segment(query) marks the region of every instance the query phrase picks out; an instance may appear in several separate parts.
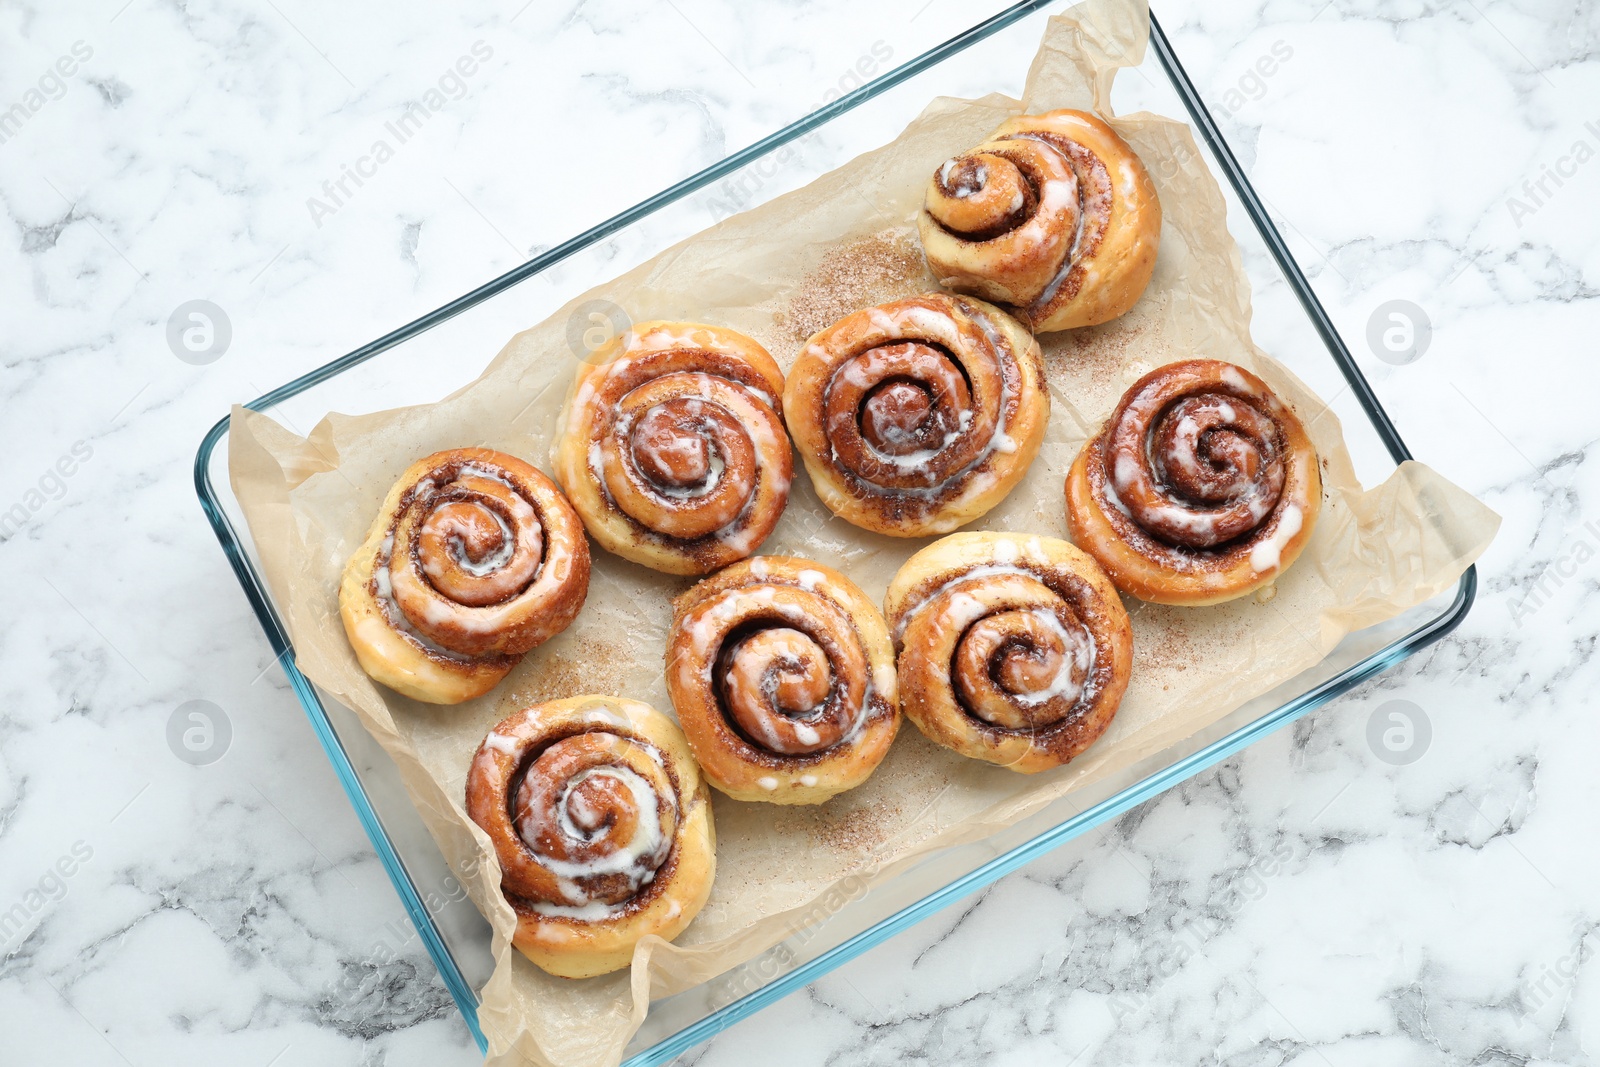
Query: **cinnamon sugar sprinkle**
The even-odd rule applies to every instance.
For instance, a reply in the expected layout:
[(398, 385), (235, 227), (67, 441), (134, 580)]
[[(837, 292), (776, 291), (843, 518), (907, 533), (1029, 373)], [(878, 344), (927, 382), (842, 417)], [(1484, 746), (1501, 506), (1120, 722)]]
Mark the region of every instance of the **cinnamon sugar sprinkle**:
[(859, 309), (936, 288), (923, 259), (919, 242), (909, 229), (890, 228), (844, 244), (826, 253), (817, 267), (803, 279), (786, 306), (773, 316), (777, 324), (796, 344)]
[(805, 811), (785, 811), (775, 822), (774, 830), (781, 834), (799, 833), (810, 837), (817, 846), (851, 857), (866, 857), (885, 841), (891, 830), (902, 823), (900, 806), (887, 798), (849, 806), (829, 805)]
[[(1135, 631), (1133, 672), (1155, 678), (1167, 671), (1184, 671), (1190, 663), (1198, 662), (1201, 652), (1185, 628), (1186, 622), (1180, 613), (1188, 609), (1148, 603), (1138, 603), (1130, 608), (1130, 617), (1135, 619)], [(1163, 690), (1171, 688), (1169, 682), (1163, 685)]]
[(513, 675), (513, 684), (500, 703), (508, 712), (535, 704), (587, 694), (619, 695), (623, 687), (622, 666), (632, 663), (633, 653), (627, 646), (607, 641), (589, 640), (578, 643), (576, 648), (563, 652), (541, 650), (530, 654), (523, 667)]
[(1145, 362), (1149, 369), (1167, 361), (1154, 347), (1146, 324), (1133, 324), (1117, 320), (1104, 325), (1041, 335), (1040, 339), (1047, 375), (1055, 381), (1070, 375), (1114, 390), (1119, 394), (1141, 375), (1135, 374), (1129, 379), (1126, 372)]

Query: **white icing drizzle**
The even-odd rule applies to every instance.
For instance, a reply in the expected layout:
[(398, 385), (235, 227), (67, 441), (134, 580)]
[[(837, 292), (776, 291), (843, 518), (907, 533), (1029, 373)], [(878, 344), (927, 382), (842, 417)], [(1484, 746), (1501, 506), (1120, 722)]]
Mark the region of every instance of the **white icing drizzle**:
[[(927, 594), (904, 606), (892, 635), (898, 644), (912, 618), (919, 614), (929, 603), (938, 598), (953, 585), (994, 575), (1021, 576), (1043, 584), (1040, 574), (1012, 563), (996, 563), (975, 566), (952, 577), (930, 590)], [(958, 591), (945, 611), (950, 615), (966, 614), (981, 615), (983, 608), (981, 602), (969, 594)], [(1003, 541), (999, 544), (1010, 545), (1010, 552), (1016, 552), (1015, 542)], [(1042, 546), (1040, 546), (1040, 558), (1034, 560), (1042, 564), (1046, 562), (1042, 555)]]
[[(888, 454), (866, 442), (862, 442), (878, 461), (905, 471), (926, 469), (926, 480), (933, 484), (937, 474), (928, 466), (938, 453), (958, 440), (968, 430), (973, 418), (973, 411), (965, 410), (958, 413), (958, 424), (956, 428), (947, 432), (937, 448), (927, 448), (904, 454)], [(1000, 448), (991, 440), (991, 451), (1015, 451), (1015, 444), (1002, 432), (997, 432), (996, 439), (1003, 439), (1013, 447), (1006, 449)], [(880, 437), (890, 438), (891, 434), (880, 431)], [(900, 492), (920, 492), (914, 489), (901, 489)], [(980, 457), (964, 471), (981, 461)]]
[[(496, 549), (482, 560), (471, 560), (459, 535), (451, 535), (445, 548), (450, 560), (471, 576), (484, 578), (506, 567), (520, 551), (534, 555), (543, 536), (537, 510), (524, 495), (526, 490), (502, 470), (475, 463), (463, 463), (457, 468), (453, 480), (442, 487), (432, 476), (418, 481), (406, 494), (407, 507), (432, 504), (435, 494), (467, 479), (491, 481), (512, 490), (508, 500), (500, 502), (511, 510), (510, 523), (497, 507), (479, 506), (498, 526), (501, 540)], [(395, 630), (424, 650), (464, 663), (473, 662), (475, 657), (452, 651), (427, 638), (406, 616), (395, 599), (391, 571), (396, 527), (392, 525), (381, 543), (374, 562), (374, 588), (381, 611)], [(441, 594), (430, 593), (421, 602), (424, 623), (436, 627), (447, 625), (469, 633), (493, 633), (503, 627), (507, 601), (480, 608), (456, 603)], [(511, 599), (527, 595), (534, 589), (564, 582), (571, 563), (558, 552), (550, 559), (541, 560), (527, 584)], [(427, 578), (437, 581), (447, 569), (445, 560), (426, 558), (419, 563)], [(547, 572), (546, 564), (553, 561), (555, 566)]]
[(392, 605), (392, 585), (389, 573), (388, 565), (393, 549), (394, 535), (392, 529), (382, 541), (375, 559), (374, 578), (378, 596), (383, 599), (388, 599)]
[[(1102, 192), (1088, 188), (1089, 183), (1080, 176), (1075, 189), (1073, 184), (1058, 180), (1047, 181), (1041, 200), (1044, 211), (1058, 211), (1065, 206), (1066, 198), (1076, 196), (1081, 200), (1073, 236), (1061, 263), (1051, 280), (1028, 306), (1035, 310), (1048, 307), (1078, 261), (1085, 232), (1086, 221), (1091, 214), (1109, 219), (1112, 209), (1112, 201), (1108, 191)], [(1066, 166), (1076, 175), (1077, 171), (1069, 156), (1050, 140), (1036, 135), (1023, 133), (1016, 135), (1018, 139), (1027, 139), (1043, 145), (1062, 159)], [(1085, 280), (1086, 286), (1090, 280), (1087, 275)], [(1052, 186), (1063, 187), (1053, 191)]]
[[(494, 552), (479, 561), (471, 560), (459, 535), (452, 535), (447, 543), (450, 556), (461, 569), (476, 577), (485, 577), (503, 568), (513, 557), (517, 542), (510, 524), (494, 509), (485, 509), (498, 526), (501, 536), (501, 542)], [(429, 560), (424, 565), (425, 572), (432, 578), (439, 578), (446, 570), (443, 561)], [(523, 502), (523, 507), (531, 514), (532, 510)]]
[(649, 782), (630, 768), (617, 766), (593, 768), (576, 775), (566, 785), (557, 806), (557, 819), (563, 834), (577, 841), (587, 836), (572, 820), (573, 790), (589, 777), (609, 777), (621, 782), (628, 790), (640, 813), (635, 836), (612, 853), (587, 862), (567, 862), (543, 855), (540, 863), (560, 877), (575, 879), (610, 874), (624, 874), (634, 869), (641, 858), (653, 855), (664, 844), (655, 791)]
[(889, 692), (895, 685), (896, 679), (893, 664), (885, 664), (874, 667), (870, 687), (866, 695), (867, 703), (875, 693)]
[[(458, 469), (457, 480), (463, 477), (470, 477), (493, 481), (514, 489), (517, 487), (501, 471), (472, 463), (465, 463)], [(431, 486), (431, 479), (427, 482)]]
[[(627, 718), (600, 704), (586, 710), (583, 714), (583, 722), (592, 725), (600, 725), (620, 728), (629, 726)], [(647, 750), (659, 760), (659, 756), (652, 748)]]
[(952, 187), (950, 183), (951, 172), (959, 164), (959, 159), (949, 159), (940, 167), (939, 174), (940, 183), (956, 199), (966, 199), (983, 189), (988, 179), (987, 165), (980, 163), (976, 166), (971, 176)]
[[(951, 485), (966, 482), (955, 500), (960, 501), (985, 493), (998, 478), (991, 473), (978, 471), (995, 452), (1013, 453), (1019, 445), (1008, 435), (1008, 412), (1013, 391), (1010, 378), (1006, 372), (1006, 352), (1016, 355), (984, 313), (972, 307), (968, 316), (984, 336), (999, 366), (1000, 389), (994, 430), (984, 447), (970, 462), (941, 481), (935, 481), (936, 474), (930, 467), (927, 471), (928, 486), (884, 488), (862, 480), (858, 483), (876, 494), (928, 498), (935, 496)], [(954, 319), (952, 315), (913, 304), (890, 313), (879, 307), (867, 309), (868, 320), (883, 336), (871, 339), (871, 347), (886, 342), (930, 340), (955, 352), (961, 348), (954, 333)], [(968, 409), (958, 414), (958, 429), (947, 432), (939, 449), (925, 449), (903, 455), (892, 455), (867, 445), (877, 460), (905, 471), (927, 467), (932, 459), (968, 431), (974, 414)], [(850, 383), (857, 386), (870, 385), (857, 357), (842, 365), (839, 374), (857, 376)], [(830, 458), (836, 466), (840, 463), (837, 450), (829, 443)], [(816, 350), (818, 357), (827, 358), (825, 350), (813, 344), (806, 351)]]
[(592, 922), (600, 922), (615, 916), (626, 906), (626, 902), (614, 905), (601, 901), (589, 901), (575, 905), (562, 905), (544, 901), (529, 901), (529, 905), (538, 914), (549, 917), (560, 917)]
[(1040, 203), (1041, 209), (1048, 212), (1060, 211), (1077, 198), (1077, 190), (1074, 183), (1058, 179), (1051, 179), (1044, 183)]
[(506, 755), (515, 755), (518, 743), (516, 738), (491, 731), (484, 740), (483, 747)]
[[(394, 537), (392, 529), (382, 541), (374, 562), (373, 578), (377, 604), (386, 621), (394, 631), (424, 650), (459, 663), (473, 663), (472, 658), (440, 646), (419, 631), (402, 612), (394, 598), (389, 568), (393, 549)], [(431, 601), (429, 607), (430, 621), (434, 618)]]
[(1290, 503), (1283, 508), (1276, 527), (1272, 533), (1255, 545), (1250, 554), (1250, 565), (1256, 573), (1265, 573), (1276, 569), (1281, 561), (1281, 553), (1288, 543), (1302, 529), (1303, 515), (1301, 508), (1296, 504)]
[(1052, 611), (1038, 609), (1032, 614), (1059, 638), (1064, 648), (1071, 650), (1072, 655), (1064, 656), (1049, 686), (1033, 693), (1011, 695), (1011, 699), (1023, 706), (1035, 706), (1059, 697), (1074, 702), (1082, 696), (1084, 684), (1074, 680), (1074, 666), (1085, 679), (1089, 678), (1097, 650), (1093, 634), (1085, 627), (1081, 632), (1086, 641), (1075, 641)]
[[(748, 423), (729, 410), (729, 413), (751, 438), (756, 481), (769, 480), (777, 497), (786, 495), (793, 480), (775, 473), (766, 457), (780, 446), (780, 439), (761, 419)], [(751, 492), (739, 514), (725, 526), (708, 536), (747, 556), (760, 542), (749, 520), (761, 494), (758, 489)], [(708, 436), (710, 472), (703, 484), (681, 487), (652, 485), (652, 490), (667, 498), (688, 499), (712, 493), (727, 466), (716, 438)], [(632, 417), (625, 422), (602, 429), (591, 441), (586, 455), (589, 472), (602, 498), (614, 507), (616, 502), (605, 477), (601, 435), (614, 432), (627, 439)], [(693, 330), (680, 334), (658, 327), (641, 340), (629, 332), (626, 350), (634, 350), (648, 343), (659, 346), (660, 352), (684, 348), (711, 348), (695, 339)], [(724, 381), (773, 409), (775, 400), (770, 392), (736, 378), (700, 371), (674, 372), (703, 382)], [(568, 433), (584, 433), (584, 420), (580, 408), (594, 393), (586, 382), (574, 398)], [(637, 535), (656, 544), (672, 544), (674, 539), (634, 522)], [(689, 398), (688, 411), (698, 416), (702, 405), (712, 404), (726, 411), (725, 407), (704, 396)], [(632, 361), (624, 357), (610, 365), (606, 378), (618, 376)], [(660, 446), (650, 446), (657, 456), (665, 456)], [(781, 438), (781, 448), (788, 449), (787, 437)]]
[[(1053, 611), (1039, 606), (1033, 612), (1039, 620), (1055, 632), (1072, 655), (1065, 656), (1049, 686), (1033, 694), (1008, 694), (1008, 698), (1020, 706), (1035, 706), (1057, 698), (1070, 700), (1080, 709), (1089, 705), (1099, 692), (1099, 684), (1093, 669), (1097, 652), (1097, 645), (1092, 631), (1086, 626), (1081, 630), (1082, 643), (1073, 640)], [(1049, 587), (1039, 574), (1011, 562), (1021, 557), (1046, 566), (1049, 561), (1037, 536), (1028, 538), (1020, 547), (1011, 539), (997, 540), (995, 549), (996, 563), (979, 565), (951, 577), (902, 609), (892, 636), (898, 645), (912, 619), (926, 609), (927, 605), (945, 595), (954, 586), (996, 575), (1024, 577)], [(950, 595), (938, 621), (941, 628), (963, 631), (993, 612), (979, 598), (958, 589)], [(1080, 684), (1073, 681), (1074, 664), (1083, 672), (1085, 681)]]
[[(1163, 496), (1158, 502), (1146, 504), (1145, 510), (1157, 521), (1207, 540), (1214, 538), (1218, 516), (1203, 506), (1192, 507)], [(1199, 425), (1192, 415), (1184, 415), (1179, 421), (1168, 445), (1160, 454), (1160, 466), (1198, 480), (1203, 475), (1197, 450), (1193, 445), (1199, 437)], [(1118, 511), (1143, 528), (1122, 496), (1131, 490), (1139, 478), (1139, 462), (1128, 453), (1119, 453), (1105, 483), (1106, 498)], [(1264, 483), (1251, 482), (1243, 495), (1229, 504), (1244, 503), (1253, 525), (1258, 527), (1271, 512), (1277, 502), (1266, 494)], [(1227, 364), (1219, 374), (1224, 385), (1266, 406), (1269, 398), (1252, 389), (1236, 368)], [(1277, 550), (1259, 546), (1253, 551), (1261, 553), (1260, 559), (1273, 561), (1264, 567), (1255, 563), (1256, 555), (1252, 554), (1252, 565), (1258, 572), (1276, 566)], [(1231, 402), (1221, 401), (1216, 408), (1226, 425), (1238, 422), (1238, 411)], [(1198, 564), (1194, 558), (1173, 554), (1170, 563), (1189, 570)], [(1145, 441), (1146, 462), (1154, 470), (1156, 456), (1149, 453), (1154, 434), (1148, 434)], [(1153, 417), (1154, 409), (1138, 404), (1130, 413), (1144, 417)]]
[[(897, 318), (881, 308), (875, 307), (868, 310), (868, 318), (872, 325), (886, 337), (893, 337), (897, 332)], [(865, 384), (865, 378), (861, 382)]]
[[(776, 618), (805, 634), (811, 617), (795, 606), (778, 602), (777, 595), (780, 585), (798, 586), (806, 591), (825, 597), (849, 614), (852, 606), (841, 601), (828, 589), (826, 575), (808, 567), (798, 574), (792, 584), (779, 579), (778, 584), (741, 586), (725, 591), (707, 611), (688, 614), (679, 624), (699, 650), (707, 650), (750, 603), (765, 610), (768, 618)], [(876, 693), (891, 692), (895, 685), (893, 662), (883, 665), (873, 665), (864, 685), (860, 705), (850, 709), (851, 719), (839, 740), (821, 752), (833, 751), (854, 741), (865, 728)], [(825, 701), (806, 716), (786, 716), (794, 726), (796, 738), (804, 745), (816, 745), (821, 737), (812, 724), (826, 712)], [(751, 576), (763, 581), (772, 576), (771, 568), (761, 556), (749, 560)], [(763, 721), (759, 739), (772, 752), (783, 742)], [(716, 656), (704, 655), (703, 683), (711, 686)], [(723, 680), (731, 688), (733, 681), (731, 673)], [(776, 707), (768, 691), (768, 707)]]
[[(568, 841), (589, 841), (597, 830), (584, 828), (601, 826), (603, 813), (590, 807), (577, 789), (590, 778), (608, 778), (624, 785), (638, 814), (632, 839), (618, 843), (612, 852), (579, 861), (564, 860), (542, 853), (535, 853), (538, 863), (553, 874), (566, 904), (543, 901), (530, 902), (539, 914), (584, 919), (602, 919), (617, 913), (627, 902), (613, 905), (590, 897), (581, 881), (605, 875), (624, 875), (632, 895), (654, 880), (657, 866), (664, 859), (669, 846), (661, 822), (657, 795), (652, 783), (628, 766), (604, 766), (585, 769), (565, 782), (555, 805), (556, 828)], [(544, 814), (525, 804), (516, 830), (525, 844), (538, 840)], [(677, 798), (667, 797), (673, 805)]]

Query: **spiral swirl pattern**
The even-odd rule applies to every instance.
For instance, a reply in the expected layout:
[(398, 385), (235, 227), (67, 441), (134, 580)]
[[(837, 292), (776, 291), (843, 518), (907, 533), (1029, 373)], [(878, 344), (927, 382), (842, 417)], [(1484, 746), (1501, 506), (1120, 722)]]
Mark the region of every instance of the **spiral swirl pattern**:
[(563, 431), (553, 453), (557, 475), (592, 535), (611, 552), (667, 573), (701, 574), (751, 554), (771, 532), (786, 505), (792, 470), (792, 457), (779, 405), (784, 377), (768, 353), (752, 340), (730, 330), (690, 324), (647, 322), (620, 337), (580, 369), (562, 417)]
[(1131, 627), (1113, 586), (1092, 560), (1071, 545), (1055, 539), (1004, 534), (955, 534), (912, 556), (892, 582), (885, 604), (898, 649), (903, 711), (930, 739), (963, 754), (1029, 773), (1060, 765), (1082, 752), (1106, 731), (1125, 691), (1131, 666)]
[(886, 627), (875, 606), (843, 574), (811, 561), (784, 557), (758, 557), (727, 568), (677, 599), (667, 653), (667, 687), (689, 743), (711, 783), (735, 798), (787, 804), (818, 803), (865, 780), (882, 760), (898, 728), (895, 673)]
[(1236, 597), (1273, 580), (1302, 550), (1320, 509), (1321, 493), (1317, 454), (1297, 416), (1258, 377), (1228, 362), (1192, 359), (1148, 373), (1125, 394), (1101, 434), (1086, 445), (1068, 476), (1068, 520), (1075, 540), (1098, 559), (1121, 589), (1141, 598), (1166, 603), (1211, 603)]
[(636, 741), (607, 732), (591, 732), (557, 740), (534, 757), (512, 802), (512, 816), (521, 842), (534, 861), (524, 872), (529, 875), (519, 894), (536, 902), (535, 910), (620, 904), (633, 898), (654, 876), (667, 857), (679, 814), (675, 794), (662, 766)]
[(530, 465), (514, 457), (486, 449), (459, 449), (433, 454), (411, 466), (392, 489), (362, 548), (351, 558), (341, 589), (341, 614), (362, 666), (378, 681), (418, 699), (450, 704), (486, 692), (528, 651), (568, 627), (586, 599), (590, 566), (588, 548), (578, 518), (553, 482)]
[(714, 865), (709, 797), (675, 725), (648, 705), (602, 697), (580, 697), (531, 707), (500, 722), (482, 743), (469, 771), (466, 796), (469, 816), (488, 834), (500, 865), (502, 892), (519, 918), (514, 943), (546, 971), (570, 977), (584, 977), (626, 966), (637, 940), (650, 932), (671, 939), (687, 925), (709, 894)]
[(918, 536), (949, 531), (990, 510), (1022, 478), (1041, 443), (1049, 412), (1037, 342), (1010, 316), (981, 301), (933, 293), (856, 312), (808, 340), (789, 375), (784, 399), (791, 431), (821, 499), (834, 513), (863, 528), (896, 536)]
[(944, 286), (1000, 303), (1037, 332), (1060, 330), (1104, 323), (1126, 312), (1139, 298), (1152, 276), (1159, 240), (1161, 213), (1154, 187), (1138, 155), (1104, 122), (1090, 113), (1062, 110), (1008, 121), (982, 144), (943, 163), (929, 181), (918, 226), (928, 262)]

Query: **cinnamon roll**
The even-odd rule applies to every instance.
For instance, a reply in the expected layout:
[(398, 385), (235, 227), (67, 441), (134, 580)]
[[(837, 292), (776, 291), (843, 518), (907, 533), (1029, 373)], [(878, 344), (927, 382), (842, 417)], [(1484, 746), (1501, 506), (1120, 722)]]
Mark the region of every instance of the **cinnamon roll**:
[(689, 925), (709, 897), (715, 869), (715, 842), (709, 794), (679, 730), (664, 714), (641, 702), (601, 696), (582, 696), (533, 706), (504, 719), (487, 735), (470, 766), (466, 787), (467, 813), (489, 838), (500, 864), (502, 891), (517, 917), (514, 945), (539, 967), (554, 975), (582, 979), (627, 967), (639, 940), (649, 934), (672, 940)]
[(590, 570), (588, 546), (576, 514), (553, 482), (530, 464), (504, 453), (474, 447), (438, 452), (411, 465), (391, 488), (363, 544), (348, 561), (340, 586), (340, 610), (344, 628), (362, 667), (371, 678), (409, 697), (436, 704), (454, 704), (489, 692), (529, 650), (566, 629), (586, 599)]
[(1050, 411), (1039, 346), (1020, 323), (990, 304), (967, 297), (930, 293), (855, 312), (810, 338), (790, 371), (783, 399), (790, 430), (820, 498), (833, 513), (866, 530), (903, 537), (945, 533), (977, 518), (998, 504), (1023, 477), (1042, 443)]
[(1066, 480), (1067, 521), (1074, 541), (1096, 558), (1120, 590), (1147, 601), (1180, 605), (1204, 605), (1230, 600), (1269, 583), (1294, 562), (1310, 538), (1322, 504), (1318, 455), (1298, 417), (1259, 377), (1228, 362), (1193, 359), (1156, 369), (1129, 388), (1100, 434), (1084, 445)]
[(1011, 119), (996, 130), (986, 142), (943, 163), (930, 180), (918, 222), (926, 259), (941, 285), (1000, 303), (1038, 333), (1101, 324), (1124, 314), (1137, 302), (1153, 274), (1161, 228), (1161, 209), (1155, 188), (1141, 160), (1110, 126), (1092, 114), (1072, 109)]
[(729, 329), (685, 323), (647, 321), (620, 335), (580, 367), (561, 417), (561, 433), (551, 455), (556, 475), (595, 541), (615, 554), (667, 574), (703, 574), (751, 554), (773, 530), (787, 503), (793, 461), (779, 406), (785, 379), (768, 352), (753, 340)]
[(885, 611), (896, 644), (903, 713), (930, 739), (963, 755), (1031, 773), (1065, 764), (1098, 739), (1110, 725), (1128, 684), (1133, 654), (1130, 621), (1112, 583), (1090, 557), (1063, 540), (1020, 534), (962, 532), (943, 539), (912, 556), (890, 582)]
[(671, 699), (690, 746), (711, 784), (735, 799), (783, 804), (816, 804), (864, 782), (886, 755), (899, 727), (893, 655), (885, 622), (874, 604), (846, 577), (825, 565), (792, 557), (758, 557), (726, 568), (676, 598), (667, 652), (666, 678)]

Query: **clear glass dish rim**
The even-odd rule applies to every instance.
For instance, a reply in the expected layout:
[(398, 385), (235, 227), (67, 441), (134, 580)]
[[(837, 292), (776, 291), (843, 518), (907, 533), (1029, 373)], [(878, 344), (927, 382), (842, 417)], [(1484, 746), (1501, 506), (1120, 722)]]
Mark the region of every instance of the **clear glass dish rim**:
[[(947, 906), (1047, 852), (1206, 769), (1447, 635), (1461, 623), (1476, 597), (1476, 567), (1469, 567), (1459, 579), (1453, 600), (1443, 612), (1345, 670), (1234, 731), (996, 857), (772, 981), (633, 1056), (623, 1067), (654, 1067), (665, 1062)], [(405, 325), (242, 405), (260, 412), (352, 368), (543, 271), (651, 213), (702, 188), (1058, 0), (1023, 0), (785, 127)], [(312, 683), (297, 668), (288, 634), (213, 485), (210, 468), (213, 455), (229, 428), (231, 415), (221, 418), (203, 437), (196, 454), (193, 478), (203, 511), (389, 878), (481, 1051), (488, 1047), (477, 1018), (477, 999), (448, 950), (350, 760)], [(1275, 261), (1396, 464), (1413, 458), (1277, 229), (1177, 57), (1152, 10), (1150, 17), (1150, 46)]]

